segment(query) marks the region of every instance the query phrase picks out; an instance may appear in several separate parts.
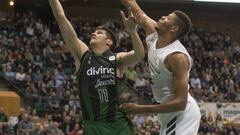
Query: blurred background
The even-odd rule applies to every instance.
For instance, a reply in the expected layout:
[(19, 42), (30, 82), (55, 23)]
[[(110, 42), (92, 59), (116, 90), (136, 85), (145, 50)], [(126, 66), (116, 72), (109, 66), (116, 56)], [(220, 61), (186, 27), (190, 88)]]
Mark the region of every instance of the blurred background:
[[(79, 135), (83, 134), (81, 122), (82, 118), (81, 107), (76, 84), (76, 74), (72, 56), (66, 48), (47, 0), (0, 0), (0, 135), (41, 135), (48, 134)], [(181, 40), (194, 60), (194, 64), (192, 68), (189, 81), (190, 87), (189, 91), (197, 101), (201, 109), (202, 117), (201, 124), (199, 130), (199, 135), (240, 135), (240, 38), (240, 1), (236, 0), (208, 0), (138, 0), (138, 2), (147, 15), (156, 20), (162, 16), (170, 13), (174, 10), (181, 10), (187, 13), (193, 21), (193, 27), (190, 33)], [(90, 35), (98, 25), (105, 25), (112, 29), (116, 33), (118, 40), (116, 52), (132, 50), (131, 41), (128, 34), (124, 29), (118, 12), (124, 8), (118, 0), (61, 0), (63, 7), (68, 18), (73, 25), (80, 39), (87, 43), (89, 42)], [(133, 67), (128, 67), (126, 72), (122, 81), (123, 88), (121, 97), (124, 102), (136, 102), (142, 104), (149, 104), (155, 102), (152, 96), (150, 84), (150, 77), (146, 55), (142, 61)], [(156, 114), (137, 114), (129, 116), (134, 126), (137, 135), (158, 135), (161, 125), (158, 123)], [(138, 31), (146, 49), (145, 36), (143, 29), (139, 28)]]

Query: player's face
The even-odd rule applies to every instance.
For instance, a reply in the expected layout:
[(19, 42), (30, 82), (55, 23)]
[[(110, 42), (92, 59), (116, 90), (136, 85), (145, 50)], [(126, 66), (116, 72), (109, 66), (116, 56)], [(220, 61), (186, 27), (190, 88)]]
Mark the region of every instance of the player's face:
[(106, 36), (106, 31), (102, 30), (103, 29), (99, 29), (97, 30), (91, 34), (90, 45), (92, 46), (93, 45), (102, 44), (106, 44), (107, 34)]
[(172, 27), (173, 26), (175, 25), (175, 21), (176, 17), (177, 17), (175, 13), (172, 13), (166, 16), (162, 16), (158, 21), (157, 24), (156, 29), (158, 32), (159, 33), (164, 33), (169, 32)]

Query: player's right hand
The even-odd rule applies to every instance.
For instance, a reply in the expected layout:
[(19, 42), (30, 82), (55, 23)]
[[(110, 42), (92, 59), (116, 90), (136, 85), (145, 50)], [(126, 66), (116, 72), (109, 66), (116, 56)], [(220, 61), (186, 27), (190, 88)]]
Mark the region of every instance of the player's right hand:
[(137, 26), (137, 24), (135, 20), (134, 16), (130, 8), (128, 8), (128, 17), (126, 17), (123, 11), (120, 11), (120, 14), (122, 18), (125, 28), (128, 32), (130, 32), (134, 30), (136, 30)]

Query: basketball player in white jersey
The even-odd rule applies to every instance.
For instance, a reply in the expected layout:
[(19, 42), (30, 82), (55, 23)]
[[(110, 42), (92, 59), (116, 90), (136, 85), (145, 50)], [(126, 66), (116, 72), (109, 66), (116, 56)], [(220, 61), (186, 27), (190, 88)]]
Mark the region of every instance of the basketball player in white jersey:
[(166, 16), (162, 16), (157, 22), (148, 17), (138, 5), (135, 0), (120, 0), (124, 5), (131, 8), (138, 23), (143, 26), (145, 30), (147, 35), (146, 42), (148, 45), (148, 57), (150, 73), (152, 78), (152, 88), (153, 94), (155, 101), (160, 104), (146, 105), (140, 105), (133, 103), (127, 103), (120, 106), (121, 109), (129, 113), (158, 113), (159, 119), (161, 126), (160, 131), (160, 135), (197, 135), (199, 127), (201, 117), (199, 108), (196, 102), (193, 98), (188, 91), (189, 86), (188, 84), (189, 78), (189, 74), (192, 64), (192, 59), (185, 48), (178, 39), (187, 34), (191, 27), (191, 21), (185, 13), (181, 11), (174, 11), (170, 14)]

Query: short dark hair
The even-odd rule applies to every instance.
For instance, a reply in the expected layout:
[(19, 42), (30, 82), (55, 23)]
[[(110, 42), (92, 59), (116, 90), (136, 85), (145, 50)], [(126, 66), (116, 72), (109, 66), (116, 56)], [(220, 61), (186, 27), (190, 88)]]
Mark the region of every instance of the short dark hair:
[(180, 38), (185, 35), (186, 35), (190, 32), (192, 25), (191, 20), (187, 14), (182, 11), (178, 10), (176, 10), (172, 12), (175, 13), (178, 19), (177, 18), (177, 22), (179, 26), (179, 31), (180, 29), (178, 36), (178, 38)]
[(110, 48), (112, 51), (115, 49), (117, 41), (117, 39), (113, 31), (108, 28), (104, 26), (99, 26), (95, 29), (97, 30), (101, 29), (105, 31), (106, 31), (108, 37), (110, 37), (113, 43)]

